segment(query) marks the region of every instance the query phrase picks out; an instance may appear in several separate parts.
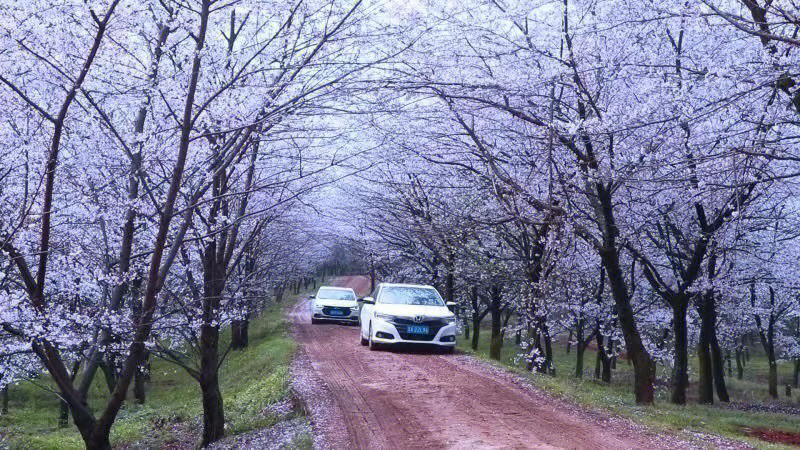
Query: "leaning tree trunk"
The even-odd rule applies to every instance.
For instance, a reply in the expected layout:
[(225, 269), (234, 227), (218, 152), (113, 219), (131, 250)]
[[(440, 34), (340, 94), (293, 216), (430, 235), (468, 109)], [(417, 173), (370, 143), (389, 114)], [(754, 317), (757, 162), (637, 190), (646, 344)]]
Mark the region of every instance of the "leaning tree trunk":
[[(628, 356), (634, 367), (634, 393), (637, 404), (652, 404), (654, 400), (654, 389), (655, 367), (651, 358), (643, 344), (635, 323), (634, 313), (627, 288), (619, 263), (619, 256), (614, 242), (606, 242), (605, 246), (600, 253), (607, 272), (608, 281), (614, 298), (619, 320), (619, 325), (622, 331)], [(607, 237), (606, 240), (612, 240)]]
[(723, 355), (722, 349), (720, 347), (716, 332), (716, 320), (714, 320), (714, 325), (711, 329), (711, 344), (712, 368), (715, 386), (719, 400), (726, 403), (730, 403), (730, 398), (727, 389), (725, 378)]

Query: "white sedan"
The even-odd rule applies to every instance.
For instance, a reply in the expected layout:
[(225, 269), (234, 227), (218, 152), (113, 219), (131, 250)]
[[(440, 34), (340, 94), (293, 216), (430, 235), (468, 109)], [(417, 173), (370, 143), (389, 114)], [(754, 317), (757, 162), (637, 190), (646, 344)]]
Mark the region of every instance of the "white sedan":
[(353, 289), (336, 287), (323, 286), (319, 288), (316, 296), (312, 296), (312, 314), (311, 323), (315, 324), (321, 321), (326, 320), (346, 321), (355, 324), (358, 320), (358, 309), (357, 297)]
[(446, 304), (436, 289), (431, 286), (383, 283), (378, 286), (374, 297), (364, 297), (360, 315), (361, 329), (361, 345), (369, 345), (370, 350), (375, 350), (383, 345), (400, 343), (431, 344), (439, 346), (450, 352), (456, 345), (456, 318), (448, 308), (452, 303)]

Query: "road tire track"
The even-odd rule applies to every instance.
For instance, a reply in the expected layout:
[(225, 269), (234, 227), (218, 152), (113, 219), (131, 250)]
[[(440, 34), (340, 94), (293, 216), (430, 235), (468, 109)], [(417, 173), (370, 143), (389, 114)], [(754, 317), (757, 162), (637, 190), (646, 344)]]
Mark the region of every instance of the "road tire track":
[[(637, 449), (678, 449), (711, 447), (708, 442), (688, 442), (672, 434), (654, 435), (641, 426), (616, 416), (583, 410), (532, 387), (511, 375), (465, 355), (438, 355), (428, 350), (372, 351), (359, 345), (359, 327), (334, 324), (310, 325), (310, 300), (303, 299), (287, 312), (302, 353), (309, 358), (315, 379), (323, 381), (310, 396), (325, 395), (333, 406), (335, 419), (312, 424), (316, 435), (323, 438), (315, 444), (321, 448), (390, 449)], [(362, 277), (341, 277), (337, 283), (363, 290), (368, 285)], [(325, 436), (336, 436), (333, 443)]]

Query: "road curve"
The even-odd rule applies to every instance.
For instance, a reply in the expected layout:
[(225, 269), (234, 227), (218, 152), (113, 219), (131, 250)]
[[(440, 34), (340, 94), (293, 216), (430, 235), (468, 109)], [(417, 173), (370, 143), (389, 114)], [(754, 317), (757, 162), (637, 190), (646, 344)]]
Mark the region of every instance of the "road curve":
[[(626, 420), (597, 413), (588, 413), (519, 382), (514, 377), (467, 356), (434, 354), (427, 351), (371, 351), (359, 344), (358, 327), (334, 324), (310, 325), (309, 299), (304, 299), (287, 310), (301, 353), (314, 377), (311, 397), (326, 396), (335, 412), (322, 426), (329, 429), (322, 433), (333, 437), (334, 442), (320, 443), (323, 448), (388, 449), (535, 449), (572, 448), (591, 449), (686, 448), (694, 446), (670, 436), (655, 436)], [(338, 284), (363, 289), (364, 279), (358, 277), (343, 277)]]

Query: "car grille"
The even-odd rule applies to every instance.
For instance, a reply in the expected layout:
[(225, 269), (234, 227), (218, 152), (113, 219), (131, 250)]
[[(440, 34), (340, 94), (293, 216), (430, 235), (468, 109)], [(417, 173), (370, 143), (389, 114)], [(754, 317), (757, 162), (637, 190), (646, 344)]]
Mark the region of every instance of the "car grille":
[[(342, 307), (323, 307), (322, 310), (323, 314), (327, 316), (340, 317), (346, 317), (350, 315), (350, 308)], [(341, 314), (332, 314), (332, 311), (341, 311)]]
[[(414, 320), (401, 318), (395, 318), (391, 323), (394, 325), (403, 340), (426, 341), (432, 341), (441, 328), (446, 325), (446, 322), (438, 319), (427, 320), (420, 322), (415, 322)], [(408, 325), (427, 325), (429, 328), (429, 334), (408, 334), (407, 329)]]

